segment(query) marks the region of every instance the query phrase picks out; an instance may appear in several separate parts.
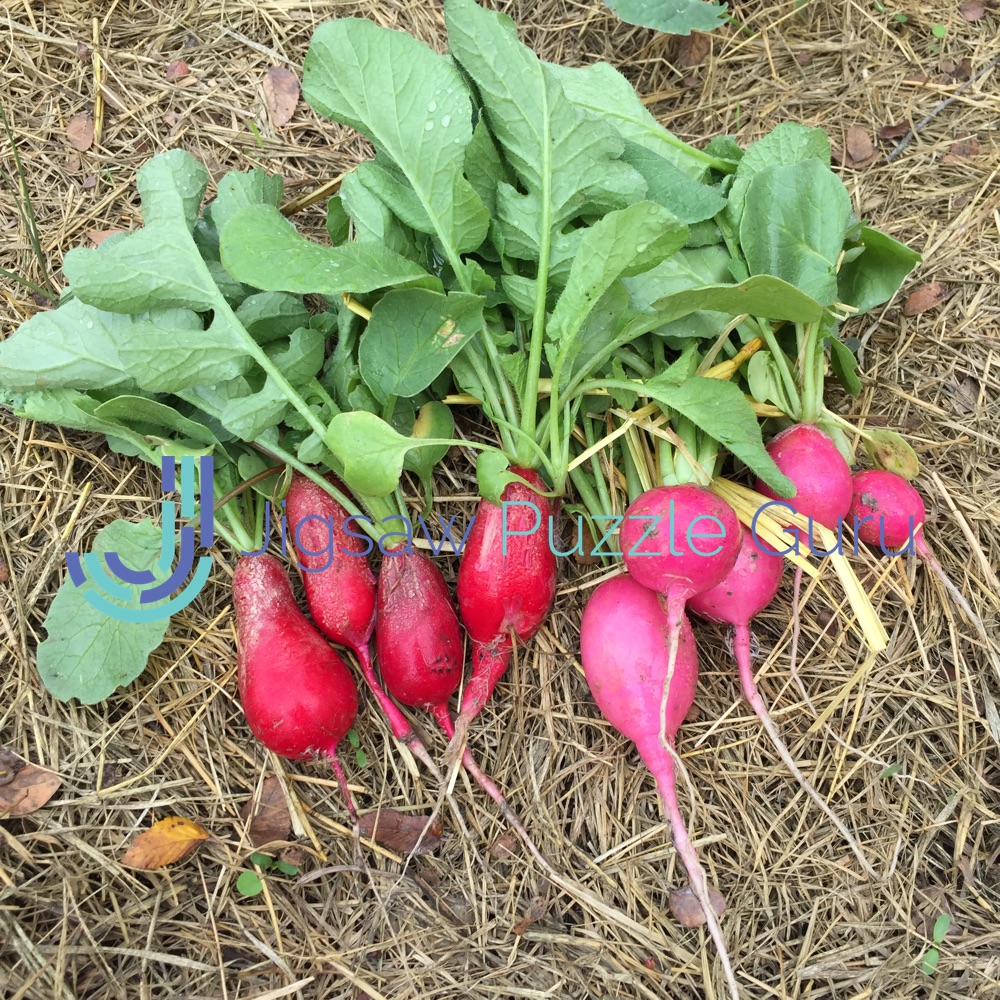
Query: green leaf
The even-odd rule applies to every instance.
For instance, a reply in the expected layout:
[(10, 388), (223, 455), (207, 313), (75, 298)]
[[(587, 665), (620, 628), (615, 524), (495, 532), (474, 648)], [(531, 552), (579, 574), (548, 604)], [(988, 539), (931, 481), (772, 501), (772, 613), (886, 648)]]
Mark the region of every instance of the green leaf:
[(496, 223), (502, 234), (503, 254), (526, 260), (539, 260), (543, 245), (577, 216), (598, 216), (642, 198), (646, 185), (640, 174), (619, 159), (625, 144), (607, 123), (587, 115), (566, 98), (551, 68), (518, 41), (510, 19), (482, 8), (473, 0), (446, 0), (445, 15), (451, 53), (477, 85), (482, 103), (482, 112), (505, 159), (520, 183), (517, 187), (501, 181), (497, 190)]
[(731, 382), (698, 376), (677, 382), (658, 376), (645, 382), (642, 391), (674, 410), (728, 450), (782, 496), (794, 494), (794, 486), (779, 470), (765, 449), (756, 415), (740, 389)]
[(398, 484), (406, 455), (413, 447), (436, 446), (453, 442), (436, 439), (417, 439), (400, 434), (381, 418), (370, 412), (357, 411), (335, 415), (327, 428), (326, 445), (343, 464), (345, 481), (354, 492), (376, 497), (388, 496)]
[[(454, 418), (450, 407), (438, 401), (429, 401), (421, 406), (412, 426), (411, 437), (418, 439), (428, 439), (449, 440), (454, 438)], [(417, 474), (426, 488), (430, 485), (429, 481), (435, 465), (442, 460), (450, 448), (450, 444), (442, 444), (432, 447), (427, 447), (411, 450), (405, 455), (403, 463), (404, 468)]]
[(347, 174), (341, 184), (340, 195), (345, 208), (354, 224), (356, 239), (360, 241), (374, 240), (383, 244), (388, 249), (415, 263), (422, 263), (426, 258), (426, 248), (421, 245), (421, 241), (427, 242), (430, 238), (423, 234), (418, 234), (402, 223), (373, 191), (367, 186), (368, 166), (367, 160)]
[(298, 874), (299, 868), (279, 859), (274, 866), (276, 870), (287, 876), (293, 876)]
[(635, 309), (646, 310), (653, 308), (654, 303), (668, 295), (688, 289), (699, 289), (708, 286), (723, 284), (730, 278), (728, 267), (731, 257), (724, 246), (707, 246), (698, 248), (685, 248), (672, 255), (655, 267), (639, 275), (623, 279), (623, 284), (628, 289), (631, 304)]
[(485, 207), (463, 174), (464, 151), (472, 136), (472, 101), (464, 80), (451, 62), (407, 34), (382, 28), (367, 20), (342, 18), (321, 24), (313, 35), (303, 66), (303, 96), (315, 110), (362, 133), (402, 171), (426, 215), (430, 228), (450, 257), (477, 248), (485, 238), (489, 217)]
[(946, 936), (952, 920), (950, 914), (942, 913), (936, 918), (932, 932), (932, 940), (937, 944), (942, 943)]
[(131, 427), (148, 436), (172, 437), (179, 434), (182, 439), (207, 447), (218, 445), (217, 437), (203, 424), (184, 416), (175, 409), (163, 402), (136, 395), (119, 395), (98, 405), (93, 411), (95, 417)]
[[(169, 617), (141, 623), (120, 621), (89, 603), (84, 596), (97, 586), (90, 576), (82, 587), (77, 588), (67, 574), (54, 599), (44, 622), (48, 637), (37, 647), (37, 665), (43, 684), (52, 695), (65, 702), (77, 697), (83, 704), (94, 704), (105, 700), (118, 688), (132, 682), (144, 671), (149, 655), (162, 641), (169, 624)], [(168, 578), (171, 572), (158, 568), (162, 542), (162, 530), (147, 519), (137, 523), (117, 520), (98, 531), (91, 549), (99, 558), (109, 551), (117, 553), (125, 565), (137, 570), (151, 569), (158, 583)], [(97, 590), (113, 605), (139, 610), (141, 587), (118, 582), (128, 596), (126, 600), (119, 600), (102, 589)], [(165, 599), (143, 607), (156, 608), (166, 603)]]
[(627, 208), (609, 213), (586, 230), (581, 243), (580, 251), (571, 268), (568, 280), (548, 323), (547, 334), (561, 355), (572, 355), (573, 344), (588, 314), (608, 288), (621, 276), (634, 275), (650, 268), (682, 247), (687, 237), (687, 227), (664, 208), (651, 202), (639, 202)]
[(738, 232), (742, 218), (746, 193), (756, 175), (771, 166), (789, 165), (814, 160), (828, 167), (832, 158), (829, 138), (822, 129), (811, 128), (790, 122), (781, 123), (747, 149), (740, 160), (727, 200), (726, 216), (734, 230)]
[(243, 871), (237, 879), (236, 885), (237, 891), (242, 895), (246, 897), (253, 897), (259, 895), (263, 890), (263, 883), (257, 873), (250, 871)]
[(740, 241), (751, 275), (771, 274), (795, 286), (825, 307), (835, 303), (838, 297), (837, 263), (853, 216), (850, 197), (842, 182), (825, 166), (816, 159), (800, 163), (768, 167), (756, 175), (747, 190), (740, 228)]
[(661, 205), (668, 209), (683, 223), (694, 223), (711, 219), (725, 207), (726, 201), (715, 188), (692, 178), (666, 158), (635, 142), (627, 141), (622, 159), (639, 172), (647, 182), (647, 200)]
[(216, 197), (205, 209), (204, 216), (217, 230), (217, 234), (221, 235), (231, 219), (242, 209), (251, 206), (269, 205), (275, 207), (279, 206), (283, 195), (283, 178), (279, 175), (268, 175), (262, 168), (256, 168), (248, 172), (231, 171), (225, 174), (219, 182)]
[(264, 290), (335, 296), (345, 292), (361, 293), (399, 285), (419, 285), (425, 287), (440, 287), (440, 282), (417, 265), (373, 240), (359, 240), (340, 247), (323, 246), (303, 238), (291, 223), (272, 207), (252, 207), (238, 212), (227, 226), (221, 241), (222, 260), (228, 271), (242, 282)]
[(327, 204), (326, 229), (331, 242), (335, 246), (345, 243), (349, 239), (350, 229), (350, 218), (345, 208), (342, 198), (338, 194), (331, 197)]
[(762, 350), (754, 354), (748, 361), (746, 371), (747, 386), (752, 397), (759, 402), (776, 404), (787, 413), (790, 408), (783, 382), (774, 359), (769, 351)]
[(250, 855), (250, 859), (251, 863), (265, 870), (272, 867), (275, 859), (270, 855), (264, 853), (256, 852)]
[(443, 294), (423, 289), (389, 291), (375, 304), (358, 352), (358, 362), (362, 376), (376, 398), (383, 401), (392, 396), (412, 397), (427, 387), (483, 325), (483, 297), (457, 293)]
[(353, 728), (348, 731), (347, 738), (352, 748), (357, 749), (360, 745), (360, 738), (355, 728)]
[(840, 301), (855, 307), (862, 314), (887, 301), (896, 293), (906, 277), (922, 259), (920, 254), (878, 230), (866, 226), (861, 229), (861, 242), (864, 251), (853, 259), (843, 264), (838, 275)]
[(675, 35), (688, 35), (693, 31), (711, 31), (725, 23), (727, 7), (703, 0), (604, 0), (608, 7), (625, 22)]
[(214, 385), (203, 385), (180, 391), (177, 395), (214, 418), (231, 434), (244, 441), (255, 441), (266, 430), (280, 423), (290, 407), (282, 391), (268, 378), (260, 389), (255, 390), (246, 377), (240, 376)]
[(846, 391), (855, 397), (861, 393), (862, 384), (857, 374), (858, 361), (855, 355), (835, 334), (829, 337), (831, 351), (831, 366), (837, 379)]
[(888, 766), (881, 771), (879, 775), (880, 778), (886, 778), (891, 777), (900, 772), (903, 766), (901, 762), (897, 762)]
[(306, 325), (310, 318), (309, 312), (299, 297), (285, 292), (268, 291), (250, 295), (244, 300), (236, 311), (237, 318), (258, 344), (264, 344), (289, 335), (295, 330)]
[(111, 312), (136, 313), (155, 308), (186, 308), (205, 312), (217, 304), (219, 292), (198, 252), (191, 234), (208, 179), (206, 168), (182, 150), (171, 150), (148, 161), (138, 172), (137, 185), (142, 201), (144, 228), (121, 236), (110, 246), (106, 243), (99, 249), (74, 248), (65, 256), (63, 269), (76, 297), (88, 304)]
[(937, 969), (940, 958), (940, 951), (936, 948), (930, 948), (924, 955), (921, 967), (922, 971), (927, 975), (932, 975)]
[(608, 124), (624, 139), (639, 144), (672, 163), (687, 175), (700, 181), (707, 173), (708, 159), (698, 155), (659, 124), (640, 99), (632, 85), (624, 76), (607, 63), (598, 62), (582, 68), (548, 64), (547, 71), (559, 83), (566, 98), (589, 116)]

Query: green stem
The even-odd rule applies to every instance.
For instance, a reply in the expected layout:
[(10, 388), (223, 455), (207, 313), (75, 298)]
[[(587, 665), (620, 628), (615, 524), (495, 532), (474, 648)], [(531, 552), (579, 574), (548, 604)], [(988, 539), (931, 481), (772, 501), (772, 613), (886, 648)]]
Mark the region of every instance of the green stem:
[[(599, 495), (600, 503), (604, 506), (597, 511), (603, 514), (611, 514), (612, 508), (612, 500), (601, 468), (599, 452), (590, 456), (590, 463), (593, 474), (595, 487)], [(594, 431), (594, 422), (585, 415), (582, 422), (588, 450), (597, 443), (597, 437)], [(585, 500), (589, 510), (593, 513), (595, 509)], [(573, 484), (579, 489), (576, 478)]]
[(633, 349), (629, 347), (623, 347), (616, 350), (613, 356), (630, 368), (641, 378), (646, 379), (654, 377), (656, 370), (654, 366), (650, 364), (644, 359)]
[(222, 507), (222, 513), (225, 517), (238, 543), (236, 547), (242, 552), (252, 552), (258, 549), (246, 528), (238, 511), (233, 508), (234, 500)]
[(247, 547), (239, 542), (235, 536), (223, 523), (219, 518), (215, 518), (214, 529), (216, 534), (220, 536), (237, 552), (244, 551), (248, 551)]
[(778, 343), (770, 323), (765, 319), (753, 317), (752, 320), (765, 343), (781, 378), (783, 386), (790, 405), (790, 415), (795, 416), (799, 415), (802, 407), (802, 403), (793, 373), (789, 370), (784, 353)]
[[(512, 436), (503, 419), (506, 415), (494, 386), (473, 346), (466, 350), (466, 357), (473, 369), (487, 397), (484, 401), (489, 407), (493, 414), (504, 452), (510, 455), (516, 455), (519, 449), (515, 448)], [(509, 422), (516, 427), (516, 421)], [(506, 386), (506, 379), (502, 384)]]
[[(815, 423), (822, 411), (823, 383), (823, 350), (822, 339), (819, 335), (820, 323), (810, 323), (805, 326), (804, 332), (801, 336), (801, 384), (802, 388), (801, 405), (798, 415), (799, 420), (804, 423)], [(797, 330), (801, 329), (797, 323)]]

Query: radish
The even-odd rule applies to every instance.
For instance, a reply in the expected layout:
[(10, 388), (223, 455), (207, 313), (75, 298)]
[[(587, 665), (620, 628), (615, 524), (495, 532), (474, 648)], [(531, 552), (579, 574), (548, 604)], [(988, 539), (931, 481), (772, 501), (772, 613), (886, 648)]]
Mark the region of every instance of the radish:
[(657, 595), (628, 576), (620, 576), (601, 583), (588, 600), (581, 622), (581, 659), (588, 684), (601, 713), (616, 729), (636, 744), (639, 754), (655, 778), (675, 846), (703, 910), (712, 937), (719, 952), (732, 997), (739, 997), (723, 934), (710, 899), (706, 875), (691, 841), (677, 802), (675, 736), (694, 700), (698, 666), (694, 637), (686, 615), (681, 611), (676, 656), (668, 656), (670, 623)]
[(556, 508), (551, 499), (538, 493), (548, 489), (537, 470), (513, 466), (510, 471), (532, 485), (535, 489), (518, 482), (509, 483), (501, 493), (501, 505), (482, 498), (461, 559), (457, 584), (459, 613), (472, 642), (472, 673), (464, 690), (456, 725), (457, 738), (463, 741), (470, 721), (481, 711), (508, 666), (515, 641), (522, 644), (531, 639), (551, 610), (556, 584), (556, 558), (548, 541), (548, 526)]
[(689, 597), (717, 585), (732, 567), (738, 555), (742, 530), (735, 513), (725, 501), (703, 487), (689, 484), (656, 487), (639, 495), (626, 510), (620, 532), (620, 544), (626, 569), (637, 583), (663, 596), (667, 619), (668, 663), (666, 676), (672, 676), (682, 629), (686, 620), (683, 609)]
[[(453, 739), (455, 730), (448, 704), (462, 678), (464, 661), (460, 626), (445, 580), (430, 558), (412, 549), (386, 553), (379, 575), (376, 632), (376, 650), (384, 686), (401, 704), (430, 711), (446, 736)], [(493, 780), (483, 772), (468, 749), (463, 749), (462, 763), (471, 776), (496, 803), (504, 817), (521, 837), (532, 854), (551, 872), (552, 867), (539, 850)]]
[(885, 554), (899, 555), (907, 551), (913, 551), (940, 581), (954, 601), (970, 619), (982, 636), (986, 636), (981, 620), (973, 611), (965, 598), (945, 573), (925, 538), (923, 528), (926, 517), (925, 506), (917, 490), (904, 478), (892, 472), (880, 470), (870, 470), (856, 473), (853, 478), (853, 494), (849, 512), (856, 536), (870, 545), (878, 545)]
[(688, 602), (688, 608), (703, 618), (733, 626), (735, 631), (733, 646), (744, 696), (760, 720), (779, 756), (807, 794), (827, 816), (845, 839), (863, 866), (872, 875), (874, 871), (848, 830), (798, 768), (776, 728), (755, 682), (751, 663), (750, 642), (750, 621), (773, 600), (779, 588), (783, 570), (783, 559), (765, 543), (756, 541), (750, 532), (744, 532), (738, 557), (733, 567), (722, 581), (714, 587), (692, 597)]
[(327, 757), (342, 789), (354, 827), (357, 832), (357, 815), (337, 753), (337, 746), (352, 727), (358, 713), (358, 692), (351, 672), (340, 657), (300, 611), (284, 568), (273, 556), (262, 554), (238, 559), (232, 584), (237, 630), (239, 688), (242, 707), (252, 733), (266, 747), (284, 758), (300, 760)]
[[(832, 439), (813, 424), (795, 424), (773, 438), (766, 449), (778, 468), (796, 486), (796, 492), (790, 503), (798, 513), (832, 530), (836, 528), (849, 509), (853, 492), (850, 468)], [(758, 492), (773, 499), (779, 499), (778, 494), (762, 481), (758, 480), (755, 487)]]
[[(308, 607), (313, 620), (328, 639), (353, 651), (359, 662), (363, 676), (389, 723), (393, 735), (436, 775), (437, 769), (409, 722), (383, 690), (374, 673), (369, 645), (376, 617), (376, 581), (365, 555), (366, 541), (347, 532), (348, 511), (320, 486), (299, 473), (294, 473), (286, 498), (286, 509), (290, 531), (302, 573)], [(334, 486), (341, 486), (333, 477), (327, 477)]]

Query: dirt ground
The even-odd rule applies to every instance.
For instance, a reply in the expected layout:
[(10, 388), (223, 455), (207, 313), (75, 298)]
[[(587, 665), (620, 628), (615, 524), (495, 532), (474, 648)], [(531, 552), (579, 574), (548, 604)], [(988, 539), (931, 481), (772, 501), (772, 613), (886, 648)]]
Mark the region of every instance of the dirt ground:
[[(283, 763), (255, 744), (239, 711), (229, 590), (233, 554), (222, 545), (210, 586), (178, 617), (143, 677), (100, 706), (58, 703), (42, 689), (33, 654), (69, 548), (81, 547), (112, 518), (156, 516), (159, 472), (111, 453), (100, 439), (0, 416), (0, 704), (0, 745), (59, 774), (63, 783), (45, 809), (0, 823), (0, 995), (7, 1000), (569, 998), (712, 998), (725, 990), (711, 940), (671, 919), (667, 893), (685, 880), (658, 808), (654, 785), (632, 748), (599, 719), (577, 665), (579, 613), (594, 573), (568, 568), (549, 624), (516, 663), (474, 729), (473, 745), (556, 868), (603, 900), (605, 908), (550, 886), (480, 792), (460, 777), (441, 848), (404, 866), (392, 852), (367, 848), (359, 871), (338, 787), (321, 765)], [(681, 801), (706, 868), (729, 902), (722, 924), (745, 997), (826, 999), (1000, 998), (1000, 733), (988, 724), (998, 680), (987, 649), (920, 563), (867, 561), (857, 569), (890, 635), (889, 649), (872, 663), (834, 608), (840, 596), (829, 571), (804, 605), (798, 681), (789, 675), (790, 584), (756, 624), (762, 689), (799, 763), (861, 843), (880, 876), (869, 880), (837, 834), (784, 770), (743, 701), (723, 630), (699, 626), (702, 669), (696, 716), (683, 728), (680, 747), (690, 780)], [(825, 128), (842, 156), (842, 173), (859, 215), (922, 252), (925, 259), (896, 300), (846, 330), (860, 340), (864, 391), (858, 400), (831, 397), (853, 422), (899, 428), (920, 454), (929, 536), (947, 572), (997, 635), (1000, 471), (996, 426), (1000, 410), (1000, 72), (994, 64), (1000, 20), (995, 4), (918, 0), (733, 4), (733, 22), (713, 36), (683, 43), (619, 23), (598, 0), (501, 3), (542, 56), (576, 65), (606, 59), (627, 73), (660, 121), (690, 143), (729, 133), (745, 144), (785, 119)], [(329, 0), (7, 1), (0, 15), (0, 96), (22, 161), (40, 238), (36, 253), (18, 209), (12, 144), (0, 141), (0, 266), (36, 284), (61, 286), (61, 257), (97, 232), (138, 225), (135, 171), (152, 154), (178, 146), (202, 159), (216, 181), (226, 169), (259, 166), (284, 175), (290, 196), (311, 192), (367, 155), (360, 141), (299, 105), (289, 125), (275, 129), (265, 112), (261, 80), (270, 66), (300, 67), (313, 27), (331, 17), (359, 14), (444, 45), (439, 0), (340, 3)], [(241, 809), (272, 774), (281, 774), (300, 815), (301, 875), (268, 877), (263, 894), (247, 899), (235, 887), (251, 851)], [(407, 772), (370, 704), (357, 723), (367, 763), (347, 770), (360, 808), (427, 812), (437, 788)], [(174, 814), (202, 823), (216, 839), (176, 866), (142, 874), (120, 865), (124, 848), (155, 820)], [(0, 274), (0, 336), (40, 308), (28, 287)], [(86, 151), (72, 146), (70, 122), (95, 110), (94, 47), (106, 71), (96, 139)], [(945, 285), (943, 300), (916, 316), (902, 311), (908, 293), (930, 281)], [(935, 972), (921, 970), (939, 915), (952, 917)], [(442, 487), (472, 501), (472, 469), (456, 466)], [(167, 65), (186, 60), (191, 74), (168, 82)], [(299, 218), (321, 229), (317, 208)]]

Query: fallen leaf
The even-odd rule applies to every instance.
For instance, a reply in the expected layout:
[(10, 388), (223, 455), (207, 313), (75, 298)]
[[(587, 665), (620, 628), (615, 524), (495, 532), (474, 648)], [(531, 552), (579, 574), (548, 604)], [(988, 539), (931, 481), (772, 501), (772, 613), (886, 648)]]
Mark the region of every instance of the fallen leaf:
[(113, 110), (119, 113), (125, 113), (127, 109), (124, 103), (117, 93), (110, 88), (105, 84), (101, 83), (99, 88), (106, 105)]
[(489, 847), (488, 851), (491, 856), (502, 861), (508, 861), (519, 857), (519, 852), (515, 849), (519, 840), (512, 831), (508, 831), (503, 834)]
[(978, 139), (973, 136), (966, 140), (959, 140), (951, 144), (949, 152), (942, 157), (941, 164), (961, 164), (968, 160), (976, 157), (980, 151), (980, 147)]
[(474, 910), (463, 895), (440, 892), (441, 878), (433, 869), (423, 865), (413, 873), (413, 879), (423, 891), (438, 912), (459, 927), (471, 926), (474, 922)]
[(18, 818), (33, 813), (45, 805), (62, 783), (62, 779), (52, 771), (26, 762), (7, 748), (0, 748), (0, 819)]
[(264, 100), (272, 124), (277, 127), (284, 126), (291, 120), (299, 97), (300, 89), (298, 80), (293, 72), (283, 67), (271, 67), (266, 73), (263, 83)]
[(846, 135), (846, 149), (851, 161), (849, 165), (860, 169), (868, 166), (878, 157), (878, 152), (871, 135), (865, 127), (856, 124), (848, 127)]
[(109, 229), (107, 230), (92, 230), (87, 232), (87, 236), (95, 246), (99, 246), (106, 239), (111, 236), (125, 231), (118, 229)]
[(68, 140), (73, 147), (82, 152), (90, 149), (94, 140), (94, 119), (88, 114), (82, 113), (75, 116), (68, 122), (66, 130)]
[(803, 67), (809, 66), (814, 61), (814, 54), (808, 51), (796, 53), (794, 57), (797, 64)]
[(951, 384), (951, 398), (952, 406), (956, 413), (966, 415), (974, 412), (978, 409), (981, 386), (979, 381), (971, 376), (966, 376)]
[(419, 855), (433, 852), (443, 841), (443, 829), (439, 821), (435, 821), (421, 838), (427, 825), (427, 817), (419, 815), (405, 814), (392, 809), (379, 810), (359, 815), (359, 825), (362, 836), (374, 840), (385, 848), (404, 855), (415, 854)]
[(701, 64), (708, 56), (711, 50), (711, 40), (709, 34), (693, 31), (689, 35), (680, 37), (677, 52), (676, 62), (679, 67), (688, 68)]
[(189, 65), (182, 59), (177, 59), (170, 62), (166, 68), (165, 77), (168, 82), (175, 82), (189, 75), (190, 71)]
[(985, 5), (979, 0), (965, 0), (959, 7), (959, 12), (964, 19), (969, 22), (975, 22), (984, 17), (986, 10)]
[(163, 114), (163, 120), (170, 128), (174, 128), (183, 120), (183, 116), (179, 113), (173, 111), (169, 111)]
[[(578, 536), (575, 540), (581, 542), (582, 551), (575, 551), (574, 560), (577, 565), (587, 566), (596, 564), (600, 562), (600, 557), (592, 554), (594, 546), (594, 540), (588, 524), (584, 522), (577, 521), (580, 528)], [(574, 549), (578, 548), (574, 543)], [(573, 533), (577, 534), (575, 528)]]
[(901, 139), (907, 136), (911, 130), (911, 125), (907, 122), (901, 122), (901, 123), (885, 126), (879, 130), (878, 135), (881, 140)]
[(158, 821), (148, 830), (138, 836), (121, 860), (123, 866), (141, 870), (157, 869), (181, 860), (191, 854), (199, 845), (210, 837), (209, 832), (199, 824), (181, 817), (174, 816)]
[(272, 775), (264, 780), (261, 790), (259, 800), (249, 799), (241, 812), (242, 819), (249, 820), (248, 837), (255, 849), (277, 841), (287, 841), (292, 825), (288, 801), (278, 777)]
[(948, 300), (954, 292), (939, 282), (930, 282), (919, 287), (909, 294), (902, 309), (904, 316), (915, 316), (923, 313)]
[(0, 559), (0, 584), (4, 584), (7, 583), (10, 577), (10, 572), (9, 567), (5, 560)]
[(95, 188), (97, 184), (97, 178), (93, 175), (87, 175), (82, 182), (82, 188), (86, 190), (90, 190)]
[(67, 158), (65, 168), (68, 173), (76, 173), (80, 171), (82, 167), (82, 163), (81, 158), (78, 153), (72, 153)]
[(75, 53), (77, 59), (82, 62), (90, 59), (91, 55), (91, 51), (90, 47), (81, 41), (82, 42), (77, 42)]
[(518, 936), (523, 935), (527, 928), (531, 925), (540, 921), (545, 916), (547, 909), (547, 905), (545, 901), (539, 897), (535, 897), (529, 903), (522, 917), (512, 929), (512, 933)]
[(310, 855), (304, 848), (297, 844), (293, 844), (283, 849), (279, 856), (279, 860), (293, 867), (300, 869), (304, 866)]
[(927, 938), (932, 938), (934, 926), (940, 916), (947, 915), (951, 918), (945, 937), (955, 936), (962, 933), (955, 921), (953, 912), (950, 907), (949, 892), (944, 886), (935, 885), (924, 887), (915, 887), (910, 912), (910, 918), (916, 932)]
[[(691, 887), (687, 886), (682, 888), (671, 890), (668, 898), (670, 911), (674, 917), (682, 926), (691, 928), (700, 926), (706, 922), (704, 910)], [(709, 898), (716, 916), (721, 916), (727, 906), (725, 898), (716, 888), (709, 888)]]

